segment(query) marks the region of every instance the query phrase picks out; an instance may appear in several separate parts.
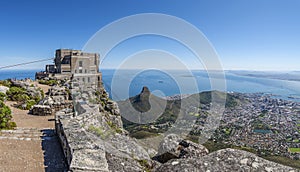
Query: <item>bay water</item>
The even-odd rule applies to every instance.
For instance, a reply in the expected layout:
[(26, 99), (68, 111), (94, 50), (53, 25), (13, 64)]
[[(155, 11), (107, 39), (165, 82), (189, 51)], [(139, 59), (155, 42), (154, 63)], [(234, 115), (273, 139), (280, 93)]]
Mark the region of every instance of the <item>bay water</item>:
[[(206, 71), (201, 71), (195, 70), (188, 74), (179, 70), (173, 70), (168, 72), (156, 70), (146, 70), (138, 73), (136, 70), (125, 70), (119, 71), (107, 69), (101, 70), (103, 77), (103, 84), (105, 88), (109, 93), (111, 98), (115, 100), (122, 100), (140, 93), (143, 87), (146, 86), (152, 91), (159, 96), (169, 96), (181, 94), (190, 94), (212, 90), (210, 77), (208, 75)], [(300, 102), (300, 81), (292, 81), (276, 79), (273, 79), (258, 77), (243, 76), (227, 71), (225, 73), (226, 91), (229, 92), (252, 93), (259, 93), (272, 94), (273, 97), (291, 100)], [(0, 80), (11, 78), (21, 79), (28, 78), (34, 79), (36, 70), (0, 70)], [(128, 87), (125, 87), (127, 82)]]

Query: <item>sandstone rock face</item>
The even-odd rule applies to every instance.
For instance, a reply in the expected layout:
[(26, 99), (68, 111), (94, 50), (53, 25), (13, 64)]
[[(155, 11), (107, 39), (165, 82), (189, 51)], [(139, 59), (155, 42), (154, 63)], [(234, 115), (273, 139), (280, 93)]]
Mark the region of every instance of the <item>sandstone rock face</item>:
[(207, 155), (209, 152), (205, 147), (199, 144), (197, 144), (187, 140), (185, 140), (174, 134), (169, 134), (171, 135), (166, 136), (162, 142), (161, 142), (158, 150), (158, 154), (154, 157), (154, 159), (162, 163), (164, 163), (172, 159), (187, 158), (198, 158)]
[(226, 171), (230, 172), (235, 171), (258, 171), (273, 172), (278, 171), (282, 172), (289, 171), (299, 171), (290, 167), (284, 166), (261, 158), (251, 153), (239, 150), (231, 149), (223, 149), (199, 158), (182, 159), (172, 160), (160, 166), (157, 170), (158, 172), (181, 171)]

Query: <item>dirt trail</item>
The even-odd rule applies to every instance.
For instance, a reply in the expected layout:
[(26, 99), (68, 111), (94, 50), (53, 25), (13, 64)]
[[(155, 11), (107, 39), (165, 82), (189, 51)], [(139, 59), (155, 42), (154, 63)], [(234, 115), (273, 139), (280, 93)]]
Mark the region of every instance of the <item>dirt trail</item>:
[[(7, 101), (5, 104), (9, 106), (12, 111), (13, 121), (15, 121), (17, 125), (17, 129), (13, 130), (0, 131), (0, 172), (24, 172), (59, 171), (65, 171), (65, 165), (63, 156), (61, 148), (56, 135), (54, 131), (54, 116), (36, 116), (28, 114), (28, 110), (21, 110), (14, 107), (15, 102)], [(46, 86), (35, 83), (46, 93), (50, 86)]]

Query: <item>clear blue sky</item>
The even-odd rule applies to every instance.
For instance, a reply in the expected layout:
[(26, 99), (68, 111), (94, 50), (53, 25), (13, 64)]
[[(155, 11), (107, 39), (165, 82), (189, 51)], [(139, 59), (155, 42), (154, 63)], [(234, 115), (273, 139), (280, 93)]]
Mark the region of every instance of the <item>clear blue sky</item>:
[[(64, 48), (81, 49), (93, 34), (107, 24), (113, 21), (129, 15), (141, 13), (162, 13), (176, 16), (185, 20), (194, 25), (203, 32), (216, 49), (219, 55), (224, 68), (225, 69), (264, 70), (300, 70), (300, 0), (294, 0), (183, 0), (30, 0), (26, 1), (22, 0), (4, 0), (0, 2), (0, 19), (1, 23), (0, 28), (0, 66), (13, 64), (45, 58), (53, 57), (55, 49)], [(43, 63), (26, 67), (30, 68), (43, 68)], [(187, 60), (187, 63), (192, 62)]]

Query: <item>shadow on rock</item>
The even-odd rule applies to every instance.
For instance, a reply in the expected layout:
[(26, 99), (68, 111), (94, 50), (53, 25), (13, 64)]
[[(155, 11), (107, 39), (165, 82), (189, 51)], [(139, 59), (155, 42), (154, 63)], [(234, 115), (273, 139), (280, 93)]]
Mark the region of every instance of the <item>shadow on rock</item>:
[(44, 153), (44, 161), (45, 171), (48, 172), (62, 172), (67, 171), (67, 164), (66, 166), (65, 160), (62, 149), (59, 142), (57, 135), (55, 133), (54, 129), (44, 129), (46, 130), (42, 130), (43, 136), (41, 137), (42, 139), (42, 149)]

